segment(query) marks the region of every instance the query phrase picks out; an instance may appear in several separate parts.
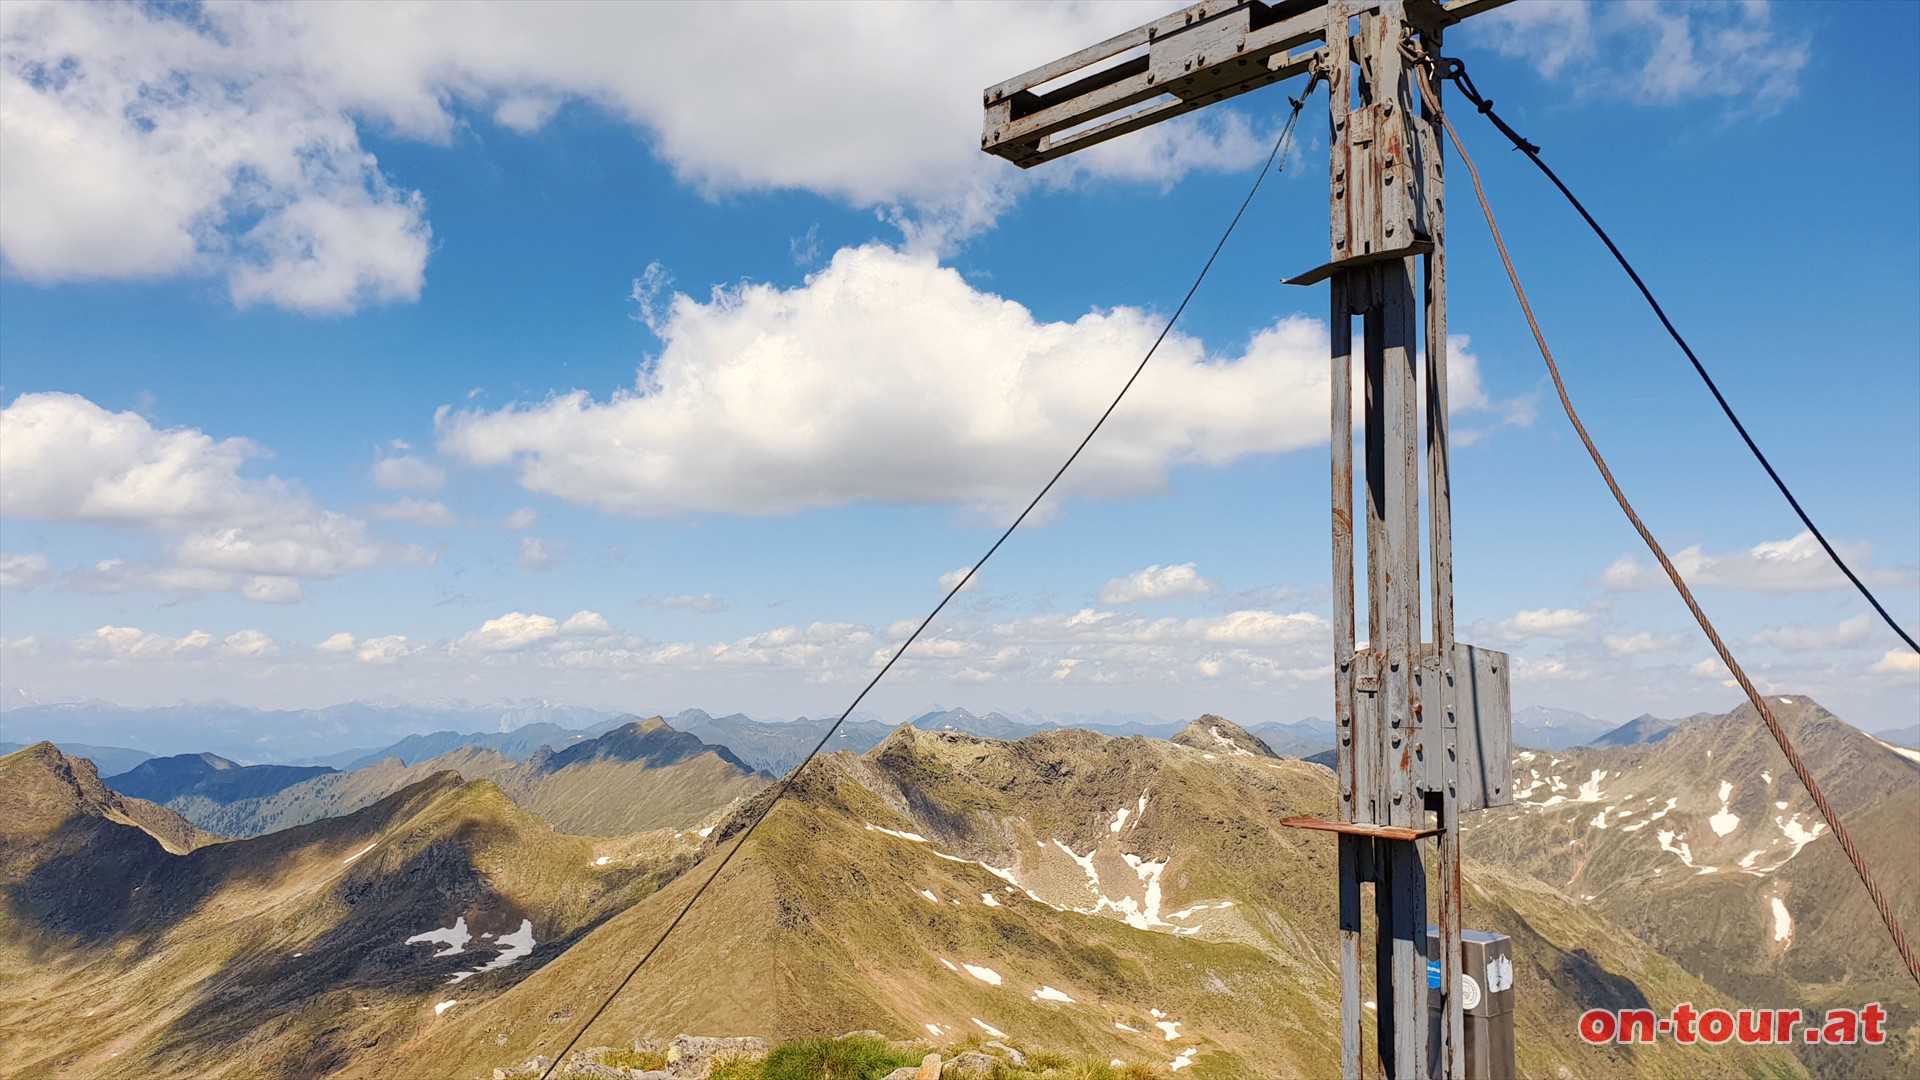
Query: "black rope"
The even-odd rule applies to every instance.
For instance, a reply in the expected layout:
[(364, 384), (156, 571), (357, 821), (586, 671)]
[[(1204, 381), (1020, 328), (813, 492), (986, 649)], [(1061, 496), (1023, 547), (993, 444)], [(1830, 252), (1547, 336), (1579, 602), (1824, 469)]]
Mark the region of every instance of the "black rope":
[[(771, 796), (653, 944), (541, 1073), (541, 1080), (548, 1080), (583, 1036), (667, 940), (695, 904), (790, 789), (796, 778), (819, 754), (853, 712), (954, 597), (959, 594), (1058, 483), (1118, 407), (1194, 297), (1270, 171), (1284, 169), (1283, 151), (1290, 141), (1307, 94), (1291, 100), (1291, 112), (1247, 194), (1180, 303), (1118, 393), (1061, 466), (994, 543), (934, 607), (826, 731), (814, 748), (781, 780)], [(1310, 93), (1317, 78), (1307, 86)]]
[(1493, 111), (1493, 103), (1478, 92), (1459, 59), (1442, 57), (1437, 64), (1439, 76), (1454, 81), (1463, 96), (1484, 116), (1553, 183), (1594, 232), (1633, 282), (1675, 343), (1679, 346), (1743, 441), (1801, 521), (1840, 570), (1893, 631), (1913, 650), (1920, 653), (1920, 645), (1895, 619), (1838, 552), (1811, 518), (1754, 440), (1704, 366), (1622, 251), (1576, 196), (1541, 157), (1539, 147), (1529, 142)]

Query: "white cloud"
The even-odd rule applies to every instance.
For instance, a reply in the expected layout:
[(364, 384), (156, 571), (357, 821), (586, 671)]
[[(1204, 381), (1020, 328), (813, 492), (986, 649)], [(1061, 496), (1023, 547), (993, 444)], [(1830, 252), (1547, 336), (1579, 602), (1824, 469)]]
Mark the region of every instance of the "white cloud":
[(1535, 637), (1569, 638), (1584, 636), (1592, 626), (1593, 617), (1590, 613), (1574, 609), (1554, 609), (1543, 608), (1518, 611), (1513, 617), (1497, 623), (1492, 632), (1510, 642)]
[(521, 531), (532, 528), (538, 521), (538, 512), (532, 508), (520, 508), (507, 515), (502, 521), (502, 527), (511, 531)]
[(419, 195), (394, 189), (363, 147), (341, 96), (318, 82), (284, 13), (233, 6), (169, 9), (130, 5), (11, 4), (0, 30), (0, 196), (10, 208), (0, 227), (0, 252), (11, 269), (31, 279), (141, 278), (177, 274), (224, 275), (235, 303), (268, 302), (306, 311), (341, 312), (366, 303), (418, 298), (430, 236)]
[(1806, 41), (1784, 39), (1771, 24), (1771, 6), (1764, 0), (1724, 3), (1623, 2), (1589, 3), (1572, 0), (1531, 0), (1499, 9), (1473, 21), (1474, 32), (1487, 32), (1496, 51), (1531, 63), (1543, 76), (1577, 85), (1580, 95), (1620, 98), (1644, 104), (1668, 105), (1722, 98), (1738, 111), (1768, 114), (1798, 94), (1798, 78), (1810, 58)]
[(963, 593), (979, 593), (982, 589), (981, 575), (976, 574), (969, 580), (968, 575), (973, 568), (969, 566), (955, 569), (940, 575), (937, 583), (940, 593), (952, 592), (964, 579), (967, 584), (959, 591)]
[[(1707, 554), (1697, 543), (1671, 555), (1670, 559), (1691, 588), (1718, 588), (1768, 593), (1782, 593), (1850, 587), (1848, 583), (1809, 531), (1785, 540), (1764, 542), (1743, 551), (1720, 555)], [(1611, 590), (1626, 591), (1672, 587), (1663, 570), (1637, 561), (1633, 556), (1622, 556), (1599, 575), (1598, 583)], [(1863, 566), (1871, 551), (1868, 545), (1834, 545), (1867, 584), (1910, 588), (1920, 578), (1911, 567), (1894, 570), (1872, 570)]]
[[(525, 489), (624, 515), (693, 511), (769, 514), (863, 502), (956, 504), (999, 512), (1025, 502), (1088, 428), (1164, 326), (1164, 316), (1128, 307), (1091, 312), (1072, 322), (1040, 322), (1023, 306), (976, 288), (932, 258), (872, 244), (838, 251), (828, 266), (789, 289), (751, 283), (717, 290), (706, 302), (678, 294), (652, 316), (665, 350), (641, 372), (636, 387), (599, 402), (580, 390), (494, 410), (443, 408), (435, 415), (440, 453), (470, 465), (513, 469)], [(1199, 340), (1172, 333), (1128, 397), (1063, 481), (1063, 493), (1112, 498), (1161, 492), (1177, 465), (1222, 465), (1242, 457), (1324, 444), (1328, 403), (1327, 328), (1319, 320), (1297, 315), (1260, 330), (1236, 356), (1211, 355)], [(1458, 337), (1450, 377), (1454, 407), (1511, 413), (1514, 405), (1487, 397), (1465, 339)]]
[(1872, 668), (1873, 672), (1899, 674), (1920, 674), (1920, 654), (1909, 650), (1900, 649), (1887, 651), (1883, 656)]
[(1084, 643), (1267, 646), (1330, 642), (1331, 625), (1319, 616), (1304, 612), (1286, 614), (1250, 610), (1205, 617), (1148, 619), (1132, 613), (1083, 609), (1075, 613), (1040, 615), (1002, 622), (991, 628), (991, 635), (1006, 640), (1034, 643)]
[(642, 598), (635, 602), (638, 606), (670, 610), (684, 610), (707, 614), (713, 614), (728, 611), (728, 605), (725, 599), (710, 592), (704, 592), (699, 594), (685, 593), (661, 597), (652, 597)]
[(318, 651), (339, 654), (355, 652), (358, 643), (354, 635), (348, 632), (337, 632), (313, 647)]
[(1647, 631), (1640, 631), (1629, 634), (1606, 634), (1603, 641), (1610, 653), (1622, 656), (1642, 655), (1656, 653), (1671, 653), (1687, 647), (1691, 640), (1689, 635), (1679, 633), (1669, 634), (1657, 634)]
[(536, 537), (524, 537), (520, 543), (518, 561), (523, 568), (534, 570), (544, 570), (551, 569), (559, 557), (563, 557), (572, 550), (569, 542), (548, 542)]
[(1164, 567), (1154, 564), (1125, 577), (1109, 580), (1098, 592), (1098, 602), (1108, 605), (1121, 605), (1141, 601), (1183, 596), (1205, 595), (1216, 591), (1217, 583), (1198, 574), (1194, 562)]
[(436, 490), (444, 485), (446, 478), (444, 470), (413, 455), (400, 454), (380, 458), (373, 467), (372, 478), (377, 487), (387, 490)]
[(390, 635), (364, 640), (355, 652), (356, 658), (365, 663), (384, 665), (392, 664), (418, 651), (421, 647), (409, 645), (406, 637), (402, 635)]
[(1748, 638), (1748, 645), (1794, 652), (1818, 651), (1862, 645), (1872, 639), (1880, 624), (1872, 614), (1864, 612), (1834, 625), (1769, 627)]
[(138, 661), (167, 660), (205, 655), (216, 640), (211, 634), (196, 630), (178, 638), (127, 627), (107, 625), (74, 642), (75, 651), (116, 661)]
[(44, 554), (32, 553), (19, 554), (0, 551), (0, 588), (13, 588), (27, 591), (51, 580), (52, 574), (50, 560)]
[(513, 612), (485, 622), (479, 629), (462, 636), (457, 643), (463, 647), (492, 652), (502, 652), (523, 649), (537, 642), (557, 636), (560, 632), (558, 622), (553, 617)]
[(390, 562), (432, 562), (432, 554), (418, 548), (397, 548), (369, 537), (365, 521), (321, 508), (300, 488), (273, 476), (257, 479), (240, 475), (245, 462), (263, 452), (244, 438), (217, 440), (192, 428), (158, 429), (134, 412), (111, 413), (80, 396), (60, 393), (22, 394), (0, 411), (0, 515), (128, 529), (164, 537), (164, 549), (147, 564), (110, 559), (75, 575), (78, 588), (106, 592), (159, 588), (191, 593), (230, 591), (251, 599), (280, 603), (300, 599), (300, 580), (324, 580)]
[[(441, 452), (474, 465), (514, 468), (526, 489), (619, 513), (650, 514), (692, 510), (771, 514), (864, 501), (1004, 506), (1026, 498), (1086, 428), (1159, 330), (1160, 317), (1130, 308), (1089, 314), (1072, 323), (1040, 323), (1022, 306), (979, 291), (930, 259), (875, 245), (838, 252), (829, 266), (792, 290), (750, 284), (717, 292), (710, 303), (676, 295), (660, 329), (667, 346), (636, 389), (599, 403), (580, 391), (493, 412), (442, 410), (437, 420)], [(1131, 396), (1064, 482), (1075, 493), (1119, 497), (1161, 490), (1176, 463), (1219, 464), (1249, 453), (1289, 449), (1324, 441), (1327, 375), (1325, 326), (1295, 317), (1258, 333), (1239, 359), (1211, 359), (1193, 338), (1171, 335)]]
[[(0, 228), (0, 253), (16, 271), (39, 280), (223, 275), (234, 300), (326, 312), (419, 297), (432, 238), (422, 197), (392, 182), (360, 139), (361, 124), (390, 137), (443, 144), (478, 114), (523, 135), (539, 130), (566, 100), (580, 101), (630, 125), (685, 182), (712, 194), (786, 189), (811, 191), (858, 206), (913, 209), (900, 223), (913, 235), (937, 239), (984, 226), (1022, 190), (1079, 176), (1115, 176), (1167, 183), (1194, 169), (1243, 168), (1258, 160), (1265, 138), (1221, 110), (1163, 124), (1033, 177), (978, 151), (979, 88), (1162, 13), (1154, 4), (872, 5), (766, 5), (745, 18), (731, 5), (235, 5), (7, 4), (0, 41), (0, 195), (11, 209)], [(715, 53), (686, 43), (724, 41), (727, 78), (714, 79)]]
[(574, 614), (560, 624), (558, 632), (561, 636), (572, 637), (606, 637), (615, 632), (604, 616), (590, 610), (582, 610)]
[(223, 655), (242, 658), (260, 658), (273, 655), (278, 652), (277, 645), (269, 635), (257, 630), (242, 630), (231, 635), (224, 639), (220, 651)]

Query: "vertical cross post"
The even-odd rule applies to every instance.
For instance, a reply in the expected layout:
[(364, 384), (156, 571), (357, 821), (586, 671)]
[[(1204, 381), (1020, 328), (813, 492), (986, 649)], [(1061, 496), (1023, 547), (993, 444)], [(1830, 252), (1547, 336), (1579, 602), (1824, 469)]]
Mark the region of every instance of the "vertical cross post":
[[(1283, 824), (1338, 832), (1342, 1074), (1357, 1080), (1365, 1069), (1362, 1019), (1369, 1003), (1377, 1009), (1376, 1058), (1392, 1080), (1484, 1080), (1465, 1075), (1462, 1003), (1484, 995), (1462, 963), (1459, 814), (1511, 802), (1507, 657), (1455, 641), (1448, 433), (1443, 174), (1439, 139), (1418, 80), (1439, 100), (1439, 80), (1417, 57), (1438, 57), (1444, 28), (1509, 0), (1203, 0), (984, 90), (982, 148), (1025, 169), (1311, 70), (1326, 80), (1330, 97), (1330, 262), (1289, 282), (1330, 284), (1332, 514), (1337, 821), (1289, 818)], [(1433, 988), (1439, 1021), (1429, 1026), (1428, 883), (1420, 840), (1437, 836), (1438, 881)], [(1365, 524), (1367, 642), (1356, 642), (1356, 528)], [(1364, 907), (1368, 885), (1374, 902), (1373, 1000), (1363, 998)], [(1429, 493), (1424, 551), (1430, 556), (1431, 623), (1423, 622), (1421, 480)], [(1364, 505), (1354, 506), (1355, 405), (1362, 416)], [(1484, 992), (1510, 1007), (1510, 961), (1498, 980), (1488, 966)], [(1355, 379), (1353, 321), (1362, 319), (1360, 379)]]

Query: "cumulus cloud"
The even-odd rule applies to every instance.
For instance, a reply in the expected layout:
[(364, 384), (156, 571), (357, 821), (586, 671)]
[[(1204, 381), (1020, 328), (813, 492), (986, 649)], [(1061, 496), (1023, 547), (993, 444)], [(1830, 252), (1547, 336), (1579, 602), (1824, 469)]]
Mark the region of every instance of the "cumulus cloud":
[(1121, 605), (1141, 601), (1183, 596), (1205, 595), (1216, 591), (1217, 583), (1198, 574), (1194, 562), (1164, 567), (1154, 564), (1125, 577), (1109, 580), (1098, 592), (1098, 602), (1108, 605)]
[[(1223, 110), (1166, 123), (1035, 178), (978, 152), (979, 88), (1161, 13), (1151, 4), (1028, 4), (767, 5), (746, 18), (732, 5), (500, 5), (496, 6), (12, 4), (0, 26), (0, 189), (10, 211), (0, 223), (0, 253), (14, 270), (40, 281), (185, 275), (224, 277), (233, 300), (327, 313), (419, 297), (432, 238), (423, 197), (394, 182), (360, 139), (363, 124), (389, 138), (443, 144), (479, 116), (520, 134), (536, 132), (569, 100), (628, 124), (684, 182), (710, 194), (797, 189), (891, 212), (911, 235), (939, 239), (981, 228), (1028, 186), (1111, 175), (1166, 183), (1193, 169), (1243, 168), (1258, 160), (1265, 137)], [(726, 40), (728, 79), (713, 79), (712, 55), (685, 42)]]
[(538, 512), (532, 508), (519, 508), (502, 518), (501, 527), (511, 531), (521, 531), (532, 528), (538, 521)]
[(1508, 641), (1517, 641), (1535, 637), (1567, 638), (1585, 636), (1594, 622), (1592, 614), (1575, 609), (1554, 609), (1542, 608), (1519, 611), (1512, 617), (1495, 624), (1492, 633)]
[(1873, 665), (1872, 670), (1877, 673), (1898, 674), (1920, 674), (1920, 654), (1907, 650), (1889, 650)]
[(343, 654), (355, 652), (358, 643), (355, 636), (348, 632), (337, 632), (313, 647), (317, 650), (326, 653)]
[(99, 593), (154, 588), (192, 592), (232, 591), (252, 600), (284, 602), (300, 598), (302, 580), (326, 580), (388, 562), (432, 562), (431, 554), (418, 548), (398, 548), (371, 538), (364, 521), (320, 507), (300, 488), (273, 476), (257, 479), (241, 475), (244, 464), (264, 451), (241, 437), (219, 440), (192, 428), (158, 429), (134, 412), (111, 412), (78, 395), (58, 393), (22, 394), (0, 411), (0, 515), (121, 528), (163, 537), (163, 550), (149, 563), (107, 560), (75, 575), (76, 586)]
[(720, 613), (729, 609), (725, 599), (710, 592), (696, 593), (683, 593), (660, 597), (648, 597), (637, 600), (637, 606), (670, 610), (682, 610), (708, 614)]
[(1498, 9), (1473, 21), (1475, 33), (1485, 32), (1497, 52), (1531, 63), (1542, 76), (1578, 86), (1582, 95), (1620, 98), (1643, 104), (1670, 105), (1720, 98), (1738, 110), (1769, 114), (1799, 93), (1798, 78), (1810, 58), (1808, 42), (1784, 36), (1772, 25), (1770, 5), (1764, 0), (1733, 3), (1620, 2), (1590, 3), (1577, 0), (1532, 0)]
[(354, 652), (356, 659), (369, 664), (388, 665), (396, 663), (419, 650), (419, 646), (412, 646), (404, 635), (390, 635), (363, 640)]
[(235, 633), (224, 639), (219, 651), (225, 656), (244, 658), (262, 658), (274, 655), (279, 651), (277, 645), (269, 635), (257, 630), (244, 630)]
[(10, 209), (0, 227), (0, 252), (11, 269), (31, 279), (141, 278), (180, 274), (224, 276), (235, 303), (267, 302), (316, 313), (346, 311), (365, 303), (418, 298), (430, 236), (419, 195), (393, 188), (361, 144), (346, 101), (320, 84), (317, 71), (302, 62), (289, 19), (263, 8), (45, 4), (11, 6), (0, 32), (0, 191)]
[(607, 620), (601, 614), (588, 610), (582, 610), (574, 614), (559, 625), (558, 633), (563, 637), (604, 637), (613, 634), (614, 630)]
[(75, 652), (115, 661), (151, 661), (205, 655), (216, 641), (210, 633), (196, 630), (178, 638), (144, 631), (137, 628), (106, 625), (74, 642)]
[(49, 581), (52, 576), (50, 561), (46, 555), (35, 553), (11, 553), (0, 550), (0, 588), (13, 588), (27, 591)]
[[(435, 420), (441, 454), (470, 465), (512, 469), (525, 489), (615, 513), (641, 515), (694, 511), (767, 514), (864, 502), (959, 505), (1000, 509), (1024, 502), (1080, 436), (1161, 329), (1164, 317), (1130, 307), (1092, 312), (1072, 322), (1043, 322), (1019, 304), (977, 289), (932, 258), (876, 244), (838, 252), (828, 266), (791, 289), (751, 284), (717, 290), (707, 302), (676, 294), (658, 318), (664, 349), (631, 389), (600, 402), (580, 390), (493, 411), (442, 407)], [(1176, 333), (1168, 338), (1130, 396), (1062, 482), (1065, 490), (1085, 497), (1124, 497), (1159, 492), (1177, 465), (1220, 465), (1244, 457), (1324, 443), (1328, 402), (1327, 329), (1321, 321), (1295, 316), (1266, 327), (1233, 356), (1211, 356), (1199, 340)], [(1488, 400), (1475, 387), (1475, 365), (1462, 361), (1454, 369), (1461, 408)]]
[[(1708, 555), (1701, 545), (1692, 545), (1669, 556), (1691, 588), (1707, 587), (1767, 593), (1785, 593), (1851, 587), (1810, 532), (1802, 532), (1789, 539), (1761, 543), (1744, 551)], [(1628, 555), (1616, 560), (1598, 577), (1598, 583), (1611, 590), (1622, 591), (1671, 588), (1665, 572)], [(1863, 566), (1871, 552), (1869, 545), (1834, 545), (1867, 584), (1911, 588), (1920, 578), (1912, 567), (1879, 571)]]
[(525, 648), (537, 642), (557, 636), (560, 632), (558, 621), (548, 616), (512, 612), (484, 622), (479, 629), (462, 636), (457, 643), (462, 647), (494, 652), (514, 651)]
[(1322, 617), (1304, 612), (1286, 614), (1251, 610), (1184, 619), (1167, 618), (1149, 619), (1132, 613), (1084, 609), (1071, 614), (1048, 614), (1006, 621), (994, 626), (990, 632), (999, 639), (1036, 643), (1184, 644), (1251, 646), (1295, 645), (1307, 642), (1331, 642), (1331, 625)]
[(415, 456), (404, 453), (380, 458), (373, 467), (372, 478), (377, 487), (387, 490), (436, 490), (444, 485), (446, 478), (444, 470)]

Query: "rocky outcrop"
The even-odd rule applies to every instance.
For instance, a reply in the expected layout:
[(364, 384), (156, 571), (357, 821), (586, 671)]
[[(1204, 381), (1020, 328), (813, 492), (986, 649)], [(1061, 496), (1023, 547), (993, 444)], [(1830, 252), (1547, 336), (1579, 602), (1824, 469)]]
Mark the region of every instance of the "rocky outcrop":
[(1239, 755), (1273, 758), (1279, 757), (1263, 740), (1228, 720), (1208, 713), (1196, 719), (1172, 738), (1175, 743), (1216, 754)]

